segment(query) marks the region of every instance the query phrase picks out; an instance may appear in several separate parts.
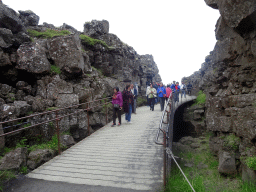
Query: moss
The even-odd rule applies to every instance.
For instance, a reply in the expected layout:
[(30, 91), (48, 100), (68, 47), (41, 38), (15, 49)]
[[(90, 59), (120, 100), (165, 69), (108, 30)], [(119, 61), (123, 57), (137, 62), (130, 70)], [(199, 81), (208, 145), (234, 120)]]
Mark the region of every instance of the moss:
[(60, 68), (54, 65), (51, 65), (51, 73), (61, 74), (61, 72)]
[(206, 94), (204, 94), (202, 90), (200, 90), (197, 95), (196, 102), (196, 104), (202, 105), (205, 104), (206, 100)]
[(100, 44), (105, 47), (108, 48), (109, 48), (107, 44), (103, 41), (102, 40), (94, 39), (88, 36), (81, 34), (80, 37), (81, 41), (87, 45), (92, 46), (97, 45), (95, 44)]
[(225, 137), (224, 142), (224, 146), (234, 150), (237, 150), (239, 146), (240, 140), (241, 139), (233, 134), (230, 134), (232, 135), (227, 135), (229, 136)]
[(50, 111), (58, 109), (58, 107), (50, 107), (45, 110)]
[(46, 38), (51, 38), (55, 36), (65, 36), (71, 34), (70, 32), (66, 30), (62, 30), (60, 31), (58, 30), (48, 29), (44, 32), (40, 32), (35, 30), (29, 29), (27, 30), (30, 36), (34, 37), (43, 38), (48, 39)]
[(93, 66), (92, 65), (92, 69), (97, 71), (101, 77), (102, 75), (103, 77), (103, 71), (100, 69), (96, 68)]

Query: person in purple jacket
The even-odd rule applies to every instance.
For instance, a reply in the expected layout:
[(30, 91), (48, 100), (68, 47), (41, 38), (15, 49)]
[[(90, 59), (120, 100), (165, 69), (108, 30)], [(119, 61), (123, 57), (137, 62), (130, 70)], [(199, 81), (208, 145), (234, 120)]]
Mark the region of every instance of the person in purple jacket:
[(113, 124), (110, 126), (112, 127), (116, 125), (116, 114), (118, 115), (118, 119), (119, 121), (118, 126), (122, 125), (121, 124), (121, 111), (123, 106), (123, 102), (122, 93), (120, 92), (118, 87), (115, 87), (114, 90), (114, 95), (112, 96), (113, 112)]

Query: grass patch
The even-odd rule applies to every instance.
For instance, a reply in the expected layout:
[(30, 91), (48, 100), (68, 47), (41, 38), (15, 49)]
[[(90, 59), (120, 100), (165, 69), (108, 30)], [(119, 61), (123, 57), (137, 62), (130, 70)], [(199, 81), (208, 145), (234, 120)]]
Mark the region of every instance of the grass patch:
[(35, 30), (29, 29), (27, 30), (30, 36), (34, 37), (43, 38), (48, 39), (46, 38), (51, 38), (55, 36), (65, 36), (71, 34), (70, 32), (66, 30), (62, 30), (60, 31), (58, 30), (48, 29), (44, 32), (40, 32)]
[(28, 170), (27, 166), (22, 166), (19, 171), (19, 173), (23, 174), (27, 174), (28, 172)]
[(196, 104), (201, 105), (205, 104), (206, 100), (206, 94), (204, 94), (202, 90), (200, 90), (197, 95), (196, 102)]
[(109, 48), (107, 44), (103, 41), (102, 40), (94, 39), (88, 36), (82, 34), (81, 33), (80, 38), (83, 44), (84, 42), (86, 45), (93, 46), (97, 44), (101, 44), (103, 46), (107, 48)]
[(137, 105), (140, 106), (148, 104), (147, 103), (147, 99), (146, 99), (142, 97), (137, 97)]
[(54, 65), (51, 65), (51, 73), (61, 74), (61, 72), (60, 68)]
[(247, 157), (245, 161), (245, 163), (250, 169), (255, 170), (256, 170), (256, 157)]

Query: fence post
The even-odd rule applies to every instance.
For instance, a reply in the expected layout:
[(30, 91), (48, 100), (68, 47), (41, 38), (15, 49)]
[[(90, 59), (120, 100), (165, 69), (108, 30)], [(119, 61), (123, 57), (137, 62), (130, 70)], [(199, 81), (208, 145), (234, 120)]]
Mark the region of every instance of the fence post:
[(60, 155), (61, 154), (60, 141), (60, 137), (59, 122), (58, 115), (58, 111), (55, 112), (56, 116), (56, 129), (57, 133), (58, 145), (58, 154)]
[(106, 126), (108, 122), (108, 115), (107, 117), (108, 109), (106, 102), (107, 104), (107, 97), (105, 100), (106, 114)]
[(164, 158), (162, 159), (164, 159), (163, 164), (164, 162), (164, 166), (163, 175), (164, 173), (163, 177), (164, 187), (166, 187), (166, 174), (167, 170), (165, 169), (167, 169), (166, 164), (166, 133), (164, 130), (163, 135), (164, 143), (163, 147), (164, 145), (164, 151), (163, 149), (164, 154)]
[(87, 103), (87, 114), (88, 128), (88, 137), (90, 134), (90, 130), (89, 117), (89, 103)]

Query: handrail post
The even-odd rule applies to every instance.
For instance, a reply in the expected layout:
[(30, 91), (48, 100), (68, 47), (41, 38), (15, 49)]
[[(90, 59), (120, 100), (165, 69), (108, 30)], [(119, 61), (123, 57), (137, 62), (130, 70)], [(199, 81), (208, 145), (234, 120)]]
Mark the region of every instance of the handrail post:
[(163, 149), (164, 154), (163, 163), (164, 163), (163, 178), (164, 182), (163, 180), (164, 184), (164, 187), (166, 187), (166, 172), (167, 172), (166, 168), (167, 170), (166, 165), (166, 133), (164, 130), (163, 135), (164, 142), (163, 140), (164, 146), (163, 144), (164, 147), (164, 151)]
[(55, 112), (56, 118), (56, 129), (57, 133), (58, 145), (58, 154), (60, 155), (61, 154), (60, 143), (60, 135), (59, 122), (58, 115), (58, 111)]
[(88, 137), (90, 135), (90, 131), (89, 118), (89, 103), (87, 103), (87, 116), (88, 128), (87, 126), (88, 130)]
[(108, 122), (108, 118), (107, 114), (108, 112), (108, 108), (106, 102), (107, 104), (107, 97), (105, 100), (106, 114), (106, 125)]

